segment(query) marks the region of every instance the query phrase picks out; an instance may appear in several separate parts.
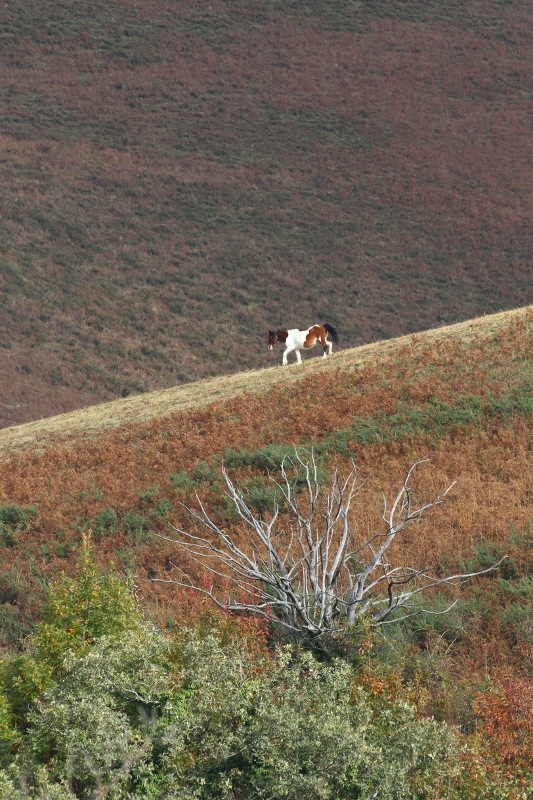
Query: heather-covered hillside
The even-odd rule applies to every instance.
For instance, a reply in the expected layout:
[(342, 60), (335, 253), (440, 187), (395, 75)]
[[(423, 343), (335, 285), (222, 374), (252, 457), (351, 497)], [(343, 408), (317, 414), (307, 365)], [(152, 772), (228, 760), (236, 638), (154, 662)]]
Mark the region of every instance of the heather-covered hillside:
[[(57, 798), (216, 798), (225, 790), (248, 800), (262, 787), (274, 798), (373, 798), (377, 790), (388, 800), (532, 800), (531, 733), (533, 632), (531, 460), (533, 309), (529, 307), (349, 350), (297, 366), (253, 371), (142, 396), (123, 400), (0, 432), (0, 788), (10, 800)], [(432, 502), (450, 487), (447, 497), (393, 542), (386, 559), (435, 576), (485, 572), (458, 586), (439, 585), (426, 595), (422, 612), (377, 629), (366, 616), (331, 639), (332, 649), (319, 650), (303, 637), (288, 642), (274, 621), (216, 611), (204, 595), (174, 583), (186, 574), (226, 604), (231, 591), (227, 571), (213, 574), (168, 539), (207, 534), (193, 514), (202, 504), (213, 525), (251, 554), (251, 535), (224, 490), (222, 463), (257, 519), (271, 520), (282, 458), (297, 452), (305, 459), (312, 452), (319, 471), (318, 509), (337, 470), (343, 475), (355, 464), (361, 484), (346, 517), (358, 555), (349, 567), (362, 570), (369, 556), (364, 543), (383, 536), (383, 501), (390, 503), (414, 462), (408, 497), (417, 506)], [(276, 525), (277, 541), (289, 552), (295, 545), (293, 515), (282, 502)], [(305, 484), (294, 483), (305, 504)]]
[(344, 348), (531, 303), (531, 97), (532, 5), (485, 0), (467, 3), (415, 2), (279, 2), (275, 0), (193, 3), (184, 0), (121, 0), (51, 3), (40, 0), (13, 0), (2, 7), (0, 114), (0, 274), (2, 297), (0, 368), (0, 424), (9, 425), (145, 390), (277, 363), (264, 349), (267, 328), (329, 321), (339, 328)]
[[(3, 560), (0, 576), (3, 641), (15, 642), (39, 612), (42, 586), (62, 568), (70, 572), (84, 534), (92, 534), (102, 566), (111, 561), (139, 576), (138, 590), (145, 605), (164, 621), (196, 601), (187, 594), (144, 580), (151, 577), (171, 577), (177, 554), (174, 545), (154, 537), (154, 533), (169, 535), (170, 525), (187, 526), (189, 518), (182, 504), (196, 504), (196, 492), (221, 523), (239, 527), (224, 497), (219, 465), (223, 460), (259, 512), (270, 509), (273, 494), (267, 473), (277, 474), (282, 456), (296, 446), (316, 450), (326, 480), (336, 466), (343, 472), (354, 458), (361, 477), (369, 477), (351, 512), (361, 538), (381, 524), (381, 492), (391, 495), (414, 460), (430, 459), (416, 470), (417, 493), (426, 498), (438, 496), (453, 480), (457, 482), (451, 497), (402, 546), (409, 559), (428, 564), (453, 564), (483, 557), (484, 548), (514, 553), (516, 578), (527, 575), (531, 560), (531, 393), (532, 308), (350, 351), (308, 364), (243, 375), (238, 394), (231, 387), (215, 401), (209, 399), (210, 383), (199, 384), (196, 400), (180, 408), (178, 387), (174, 412), (169, 409), (167, 393), (145, 396), (149, 414), (132, 422), (125, 401), (116, 401), (115, 419), (110, 423), (111, 406), (94, 407), (73, 426), (70, 415), (65, 415), (62, 441), (60, 418), (43, 423), (36, 434), (34, 424), (0, 434), (0, 505)], [(463, 650), (472, 671), (483, 669), (480, 653), (494, 666), (518, 636), (530, 636), (527, 605), (504, 623), (489, 603), (482, 613), (468, 616), (470, 634), (487, 649)], [(192, 573), (201, 581), (202, 570), (191, 562)], [(496, 616), (487, 630), (485, 614)]]

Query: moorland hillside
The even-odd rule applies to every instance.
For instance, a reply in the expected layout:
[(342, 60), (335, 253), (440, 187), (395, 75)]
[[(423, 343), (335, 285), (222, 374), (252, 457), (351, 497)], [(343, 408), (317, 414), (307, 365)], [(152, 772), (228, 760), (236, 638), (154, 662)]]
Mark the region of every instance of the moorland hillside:
[[(431, 566), (444, 572), (484, 569), (506, 554), (508, 558), (498, 572), (475, 580), (457, 592), (454, 612), (443, 617), (423, 615), (402, 631), (397, 629), (396, 653), (409, 653), (412, 670), (416, 652), (446, 657), (446, 675), (461, 676), (465, 688), (508, 666), (520, 668), (523, 645), (530, 643), (533, 628), (530, 571), (533, 566), (531, 483), (531, 370), (533, 310), (529, 307), (343, 352), (295, 366), (274, 368), (210, 381), (143, 396), (145, 410), (128, 404), (140, 399), (131, 398), (0, 432), (0, 500), (2, 563), (0, 570), (0, 617), (3, 645), (15, 647), (40, 614), (44, 587), (60, 570), (74, 575), (83, 535), (90, 535), (101, 568), (114, 566), (136, 576), (138, 594), (145, 610), (165, 627), (198, 608), (198, 596), (150, 578), (175, 579), (174, 564), (189, 571), (198, 582), (205, 580), (199, 565), (182, 557), (173, 544), (153, 534), (172, 535), (171, 524), (187, 528), (194, 524), (184, 506), (194, 507), (201, 500), (217, 522), (248, 541), (223, 491), (220, 467), (223, 460), (257, 514), (268, 514), (274, 499), (269, 475), (277, 476), (280, 460), (295, 447), (314, 450), (326, 483), (335, 468), (345, 472), (353, 458), (365, 483), (350, 512), (357, 537), (366, 540), (381, 527), (382, 491), (389, 498), (397, 491), (409, 466), (419, 459), (430, 459), (416, 469), (412, 487), (418, 500), (434, 499), (455, 480), (451, 496), (401, 542), (393, 555), (414, 566)], [(446, 686), (434, 702), (448, 707)], [(438, 609), (451, 597), (436, 595), (432, 601)], [(459, 699), (450, 712), (452, 719), (461, 714)], [(214, 590), (226, 591), (223, 579)]]
[(264, 348), (267, 328), (329, 322), (338, 327), (344, 349), (530, 303), (532, 157), (530, 133), (533, 11), (530, 3), (475, 0), (466, 4), (424, 0), (358, 3), (245, 0), (191, 4), (188, 0), (121, 0), (50, 3), (39, 0), (12, 0), (1, 9), (0, 172), (0, 276), (2, 296), (0, 368), (0, 425), (11, 425), (140, 392), (278, 363)]

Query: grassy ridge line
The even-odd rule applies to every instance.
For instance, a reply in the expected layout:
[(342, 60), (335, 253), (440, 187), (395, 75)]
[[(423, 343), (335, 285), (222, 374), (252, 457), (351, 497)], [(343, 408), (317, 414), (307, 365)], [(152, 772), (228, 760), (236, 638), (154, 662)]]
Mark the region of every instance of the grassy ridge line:
[[(302, 368), (295, 367), (285, 368), (279, 366), (205, 380), (168, 389), (126, 398), (0, 430), (0, 457), (13, 452), (47, 445), (60, 440), (95, 435), (129, 423), (146, 421), (182, 410), (201, 408), (245, 394), (267, 393), (271, 389), (285, 383), (292, 383), (319, 371), (340, 369), (347, 372), (358, 369), (363, 363), (387, 357), (408, 342), (425, 346), (436, 340), (444, 340), (456, 337), (467, 340), (496, 333), (505, 326), (533, 311), (532, 306), (468, 320), (464, 322), (338, 352), (330, 359), (312, 358)], [(276, 361), (282, 351), (276, 351)]]

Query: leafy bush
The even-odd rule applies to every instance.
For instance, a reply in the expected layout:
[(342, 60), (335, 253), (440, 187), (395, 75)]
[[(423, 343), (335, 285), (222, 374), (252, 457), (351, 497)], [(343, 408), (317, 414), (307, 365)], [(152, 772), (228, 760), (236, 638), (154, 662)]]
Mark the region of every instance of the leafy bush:
[(205, 483), (212, 484), (217, 482), (218, 476), (215, 466), (211, 465), (204, 461), (201, 461), (197, 463), (192, 475), (193, 480), (197, 483)]
[[(0, 733), (3, 767), (0, 771), (0, 796), (9, 800), (96, 800), (202, 800), (263, 797), (288, 800), (432, 800), (445, 796), (450, 800), (503, 800), (526, 797), (519, 782), (501, 773), (485, 751), (467, 742), (460, 749), (457, 734), (430, 718), (424, 718), (397, 680), (385, 682), (368, 666), (365, 680), (342, 658), (320, 662), (311, 654), (286, 645), (272, 651), (256, 622), (214, 613), (203, 615), (192, 626), (180, 628), (172, 640), (140, 618), (130, 583), (122, 577), (100, 575), (86, 550), (82, 559), (79, 585), (63, 577), (50, 588), (45, 617), (25, 654), (4, 661), (0, 673)], [(19, 702), (25, 689), (26, 703)]]
[(138, 541), (147, 541), (149, 536), (149, 531), (151, 530), (152, 526), (150, 519), (147, 515), (133, 511), (128, 511), (123, 518), (123, 522), (127, 529), (130, 540), (134, 543)]
[(169, 726), (164, 738), (170, 748), (164, 760), (174, 768), (168, 784), (175, 792), (164, 796), (178, 798), (178, 786), (189, 786), (198, 798), (266, 796), (280, 798), (371, 798), (378, 790), (383, 799), (410, 797), (408, 775), (427, 768), (438, 754), (442, 757), (450, 754), (451, 740), (446, 731), (431, 720), (418, 720), (414, 706), (402, 701), (377, 706), (363, 689), (354, 690), (352, 668), (342, 660), (321, 664), (309, 653), (300, 653), (287, 646), (280, 648), (275, 656), (251, 663), (243, 642), (224, 647), (214, 635), (200, 638), (189, 633), (182, 641), (177, 653), (182, 677), (181, 701), (169, 709)]
[(101, 537), (110, 535), (116, 528), (118, 524), (118, 516), (116, 512), (112, 507), (101, 511), (96, 519), (92, 523), (88, 523), (88, 526), (91, 530), (92, 534), (96, 540), (100, 539)]
[(372, 798), (378, 790), (382, 800), (411, 799), (411, 777), (430, 768), (436, 759), (449, 759), (453, 749), (452, 738), (445, 728), (429, 719), (419, 720), (414, 706), (403, 700), (373, 702), (367, 690), (354, 686), (351, 666), (342, 661), (319, 663), (314, 657), (283, 646), (276, 654), (258, 653), (245, 637), (227, 639), (214, 631), (184, 629), (174, 645), (151, 626), (143, 625), (123, 633), (119, 640), (104, 636), (84, 655), (66, 654), (61, 681), (44, 692), (28, 719), (27, 741), (32, 743), (35, 761), (48, 764), (52, 780), (76, 786), (76, 797), (110, 796), (114, 798), (220, 798), (265, 796), (295, 800), (314, 798)]
[[(460, 569), (468, 573), (487, 569), (505, 556), (505, 551), (504, 547), (484, 539), (472, 546), (472, 556), (469, 560), (459, 562)], [(488, 578), (496, 579), (500, 576), (509, 579), (516, 577), (516, 573), (511, 562), (507, 559), (502, 564), (497, 572), (491, 572), (487, 573)]]
[(28, 526), (30, 522), (37, 514), (37, 508), (33, 503), (25, 508), (24, 508), (15, 504), (8, 504), (0, 507), (0, 522), (8, 525), (15, 530), (25, 530)]
[[(154, 760), (160, 747), (157, 736), (160, 726), (159, 719), (166, 705), (171, 686), (166, 658), (170, 643), (152, 626), (139, 624), (119, 637), (102, 636), (88, 652), (78, 657), (70, 651), (65, 656), (61, 681), (41, 695), (39, 703), (29, 715), (29, 735), (38, 761), (55, 764), (54, 776), (59, 782), (74, 781), (78, 789), (76, 797), (90, 797), (104, 787), (125, 784), (144, 788), (136, 797), (150, 797), (147, 789), (154, 776)], [(120, 797), (128, 795), (117, 792)]]
[(0, 726), (0, 740), (8, 750), (16, 743), (20, 743), (21, 732), (26, 726), (26, 715), (44, 689), (54, 684), (62, 675), (63, 659), (67, 653), (80, 654), (86, 652), (98, 638), (105, 635), (115, 637), (139, 623), (140, 617), (131, 582), (115, 573), (104, 575), (100, 574), (92, 558), (89, 544), (85, 542), (79, 565), (79, 575), (77, 580), (62, 575), (49, 586), (42, 621), (29, 641), (29, 651), (0, 661), (0, 714), (4, 714)]
[(151, 504), (153, 503), (159, 494), (159, 488), (158, 484), (154, 484), (154, 485), (144, 490), (138, 490), (137, 494), (139, 498), (142, 503)]
[(248, 506), (261, 516), (267, 512), (272, 512), (277, 502), (278, 507), (282, 500), (281, 493), (269, 482), (260, 478), (243, 485), (245, 500)]

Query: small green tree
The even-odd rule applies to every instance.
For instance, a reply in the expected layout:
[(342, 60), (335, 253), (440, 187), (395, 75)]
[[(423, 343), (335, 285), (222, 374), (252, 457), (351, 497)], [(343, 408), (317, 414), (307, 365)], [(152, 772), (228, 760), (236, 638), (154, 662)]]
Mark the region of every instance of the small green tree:
[(78, 575), (75, 579), (62, 574), (49, 586), (42, 620), (37, 627), (35, 634), (28, 639), (26, 652), (0, 660), (0, 751), (19, 746), (26, 726), (28, 710), (45, 689), (55, 684), (61, 676), (65, 655), (70, 652), (78, 656), (90, 647), (101, 636), (119, 637), (126, 630), (136, 627), (142, 619), (136, 600), (132, 582), (115, 572), (101, 574), (92, 555), (90, 541), (85, 537), (78, 565)]
[(64, 655), (68, 650), (78, 654), (102, 636), (118, 637), (123, 631), (136, 627), (142, 618), (135, 596), (133, 581), (115, 572), (101, 573), (93, 557), (90, 540), (84, 536), (81, 554), (78, 563), (78, 574), (74, 579), (62, 574), (49, 587), (42, 620), (31, 642), (34, 657), (45, 665), (54, 673), (61, 669)]

